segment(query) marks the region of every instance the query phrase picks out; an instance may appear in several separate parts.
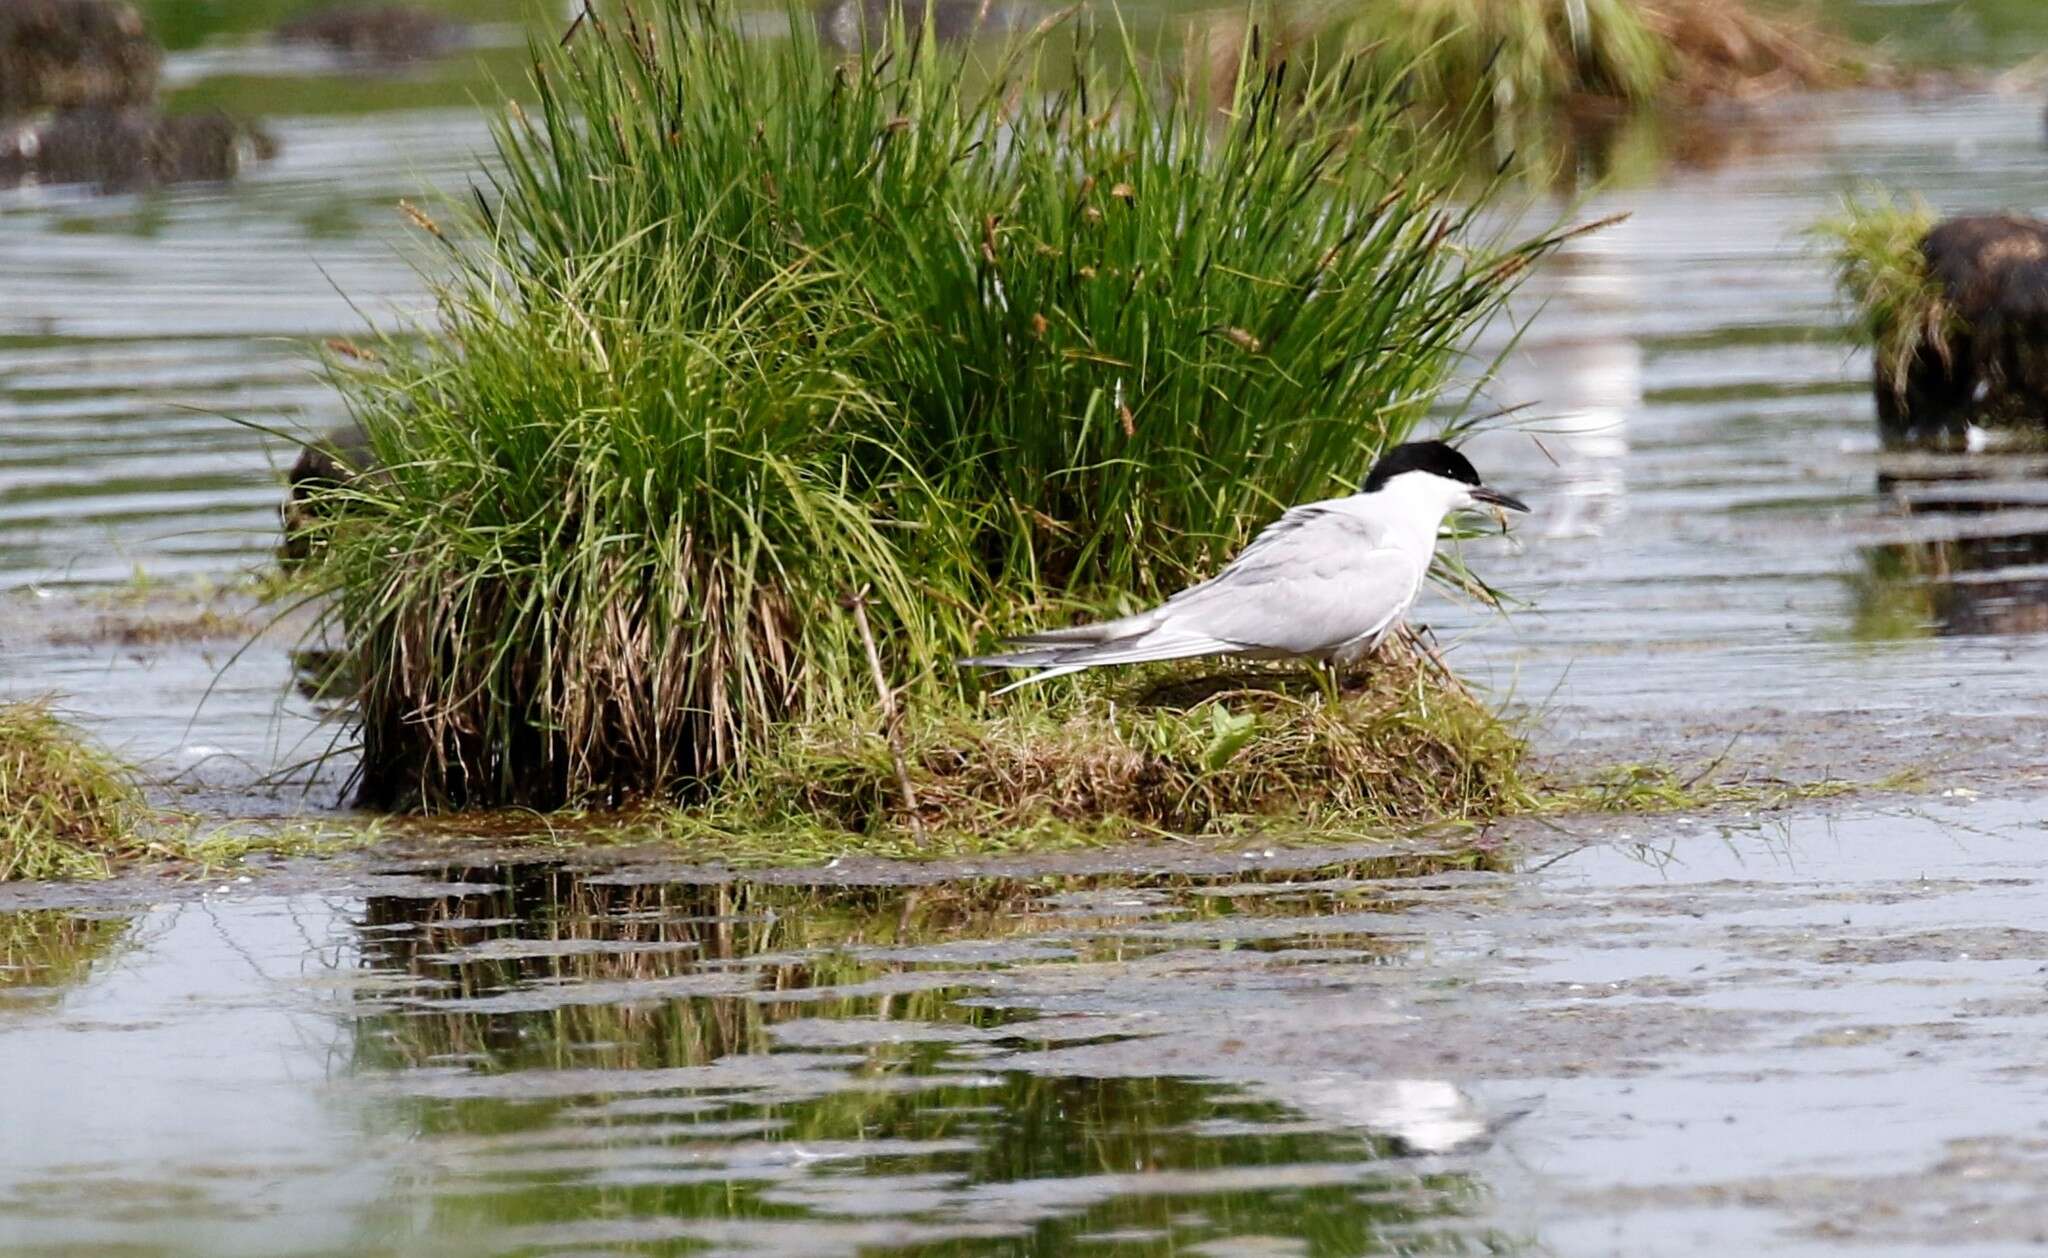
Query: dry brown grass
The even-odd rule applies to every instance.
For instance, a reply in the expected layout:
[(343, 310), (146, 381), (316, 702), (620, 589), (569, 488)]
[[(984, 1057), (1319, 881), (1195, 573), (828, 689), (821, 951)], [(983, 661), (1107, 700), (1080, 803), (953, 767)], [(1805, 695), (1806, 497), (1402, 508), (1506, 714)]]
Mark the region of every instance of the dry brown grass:
[(1655, 0), (1642, 6), (1645, 23), (1666, 48), (1667, 85), (1662, 97), (1666, 102), (1695, 105), (1731, 100), (1748, 101), (1792, 91), (1809, 91), (1843, 86), (1870, 72), (1871, 59), (1807, 18), (1761, 11), (1739, 0)]
[(1790, 92), (1840, 87), (1867, 77), (1879, 68), (1872, 54), (1828, 33), (1811, 18), (1733, 0), (1585, 0), (1576, 16), (1565, 0), (1328, 0), (1300, 10), (1258, 12), (1249, 26), (1242, 11), (1199, 14), (1190, 25), (1188, 55), (1218, 85), (1229, 85), (1248, 50), (1254, 65), (1311, 57), (1338, 47), (1361, 49), (1384, 76), (1402, 78), (1406, 91), (1436, 119), (1479, 111), (1500, 128), (1532, 113), (1561, 108), (1576, 113), (1755, 101)]
[[(1052, 827), (1097, 832), (1225, 833), (1255, 827), (1353, 828), (1427, 823), (1500, 814), (1529, 804), (1529, 788), (1521, 776), (1524, 741), (1483, 703), (1405, 651), (1388, 650), (1330, 706), (1308, 678), (1278, 671), (1210, 677), (1165, 685), (1127, 702), (1096, 695), (1052, 711), (1035, 703), (1015, 705), (982, 718), (908, 716), (903, 732), (920, 825), (939, 834), (992, 835)], [(856, 833), (908, 829), (911, 816), (880, 737), (815, 731), (783, 748), (763, 775), (753, 801), (793, 819)]]

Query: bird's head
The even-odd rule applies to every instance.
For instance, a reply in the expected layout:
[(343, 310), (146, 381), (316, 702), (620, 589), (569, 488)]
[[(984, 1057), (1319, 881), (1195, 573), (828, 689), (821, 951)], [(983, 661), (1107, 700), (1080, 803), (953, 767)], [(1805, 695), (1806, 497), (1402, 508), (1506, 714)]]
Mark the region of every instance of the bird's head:
[(1416, 496), (1421, 503), (1441, 504), (1441, 515), (1472, 509), (1525, 512), (1530, 509), (1517, 498), (1485, 486), (1470, 461), (1452, 446), (1438, 440), (1407, 442), (1390, 449), (1375, 463), (1360, 490), (1367, 494), (1387, 492)]

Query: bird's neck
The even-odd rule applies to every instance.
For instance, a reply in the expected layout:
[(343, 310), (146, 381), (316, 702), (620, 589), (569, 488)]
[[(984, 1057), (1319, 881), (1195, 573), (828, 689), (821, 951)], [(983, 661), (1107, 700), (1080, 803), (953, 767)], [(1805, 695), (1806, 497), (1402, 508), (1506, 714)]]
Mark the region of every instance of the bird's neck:
[(1419, 550), (1433, 549), (1444, 520), (1454, 507), (1457, 491), (1432, 478), (1411, 475), (1397, 477), (1372, 494), (1358, 496), (1371, 502), (1371, 510), (1388, 530), (1390, 537)]

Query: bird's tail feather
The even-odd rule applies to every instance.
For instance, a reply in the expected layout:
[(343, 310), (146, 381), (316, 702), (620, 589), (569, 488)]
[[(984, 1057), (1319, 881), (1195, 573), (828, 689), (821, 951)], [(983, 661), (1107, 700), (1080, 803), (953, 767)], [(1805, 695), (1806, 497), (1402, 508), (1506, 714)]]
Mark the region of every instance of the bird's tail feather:
[(1099, 643), (1117, 635), (1106, 625), (1092, 624), (1019, 635), (1004, 640), (1007, 645), (1028, 646), (1043, 646), (1076, 645)]
[(1237, 645), (1202, 635), (1183, 633), (1168, 636), (1152, 630), (1105, 641), (1055, 645), (962, 659), (961, 666), (996, 668), (1025, 668), (1043, 670), (1000, 691), (1097, 666), (1190, 658), (1232, 650)]
[(1022, 646), (1068, 646), (1097, 645), (1142, 634), (1158, 626), (1157, 613), (1148, 611), (1112, 620), (1058, 629), (1036, 631), (1006, 639), (1007, 644)]
[(1039, 670), (999, 688), (992, 693), (998, 696), (1032, 685), (1085, 670), (1087, 666), (1078, 664)]

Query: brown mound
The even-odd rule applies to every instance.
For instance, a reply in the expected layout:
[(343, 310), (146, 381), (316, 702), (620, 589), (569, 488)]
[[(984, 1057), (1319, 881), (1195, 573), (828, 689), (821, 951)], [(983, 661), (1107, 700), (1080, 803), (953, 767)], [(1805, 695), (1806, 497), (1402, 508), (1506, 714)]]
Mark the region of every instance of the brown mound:
[(161, 53), (145, 33), (143, 19), (132, 6), (112, 0), (5, 0), (0, 3), (0, 115), (40, 109), (132, 105), (150, 101), (156, 90)]
[(1786, 92), (1840, 87), (1853, 80), (1858, 59), (1844, 42), (1797, 18), (1761, 13), (1739, 0), (1658, 0), (1644, 6), (1644, 20), (1666, 45), (1671, 100), (1687, 104), (1754, 100)]
[(265, 159), (275, 153), (275, 143), (263, 132), (216, 110), (169, 116), (144, 108), (111, 109), (91, 108), (66, 111), (49, 118), (0, 130), (0, 188), (22, 184), (91, 184), (106, 192), (132, 191), (176, 183), (232, 180), (246, 161)]
[(463, 27), (432, 11), (401, 5), (340, 4), (306, 13), (277, 29), (276, 38), (282, 43), (318, 46), (354, 62), (398, 64), (432, 58), (453, 50), (462, 41)]
[[(1391, 643), (1346, 685), (1339, 704), (1328, 706), (1314, 680), (1301, 673), (1227, 674), (1182, 678), (1154, 685), (1123, 703), (1093, 704), (1056, 716), (1029, 707), (968, 719), (910, 714), (904, 732), (918, 822), (927, 833), (994, 835), (1020, 832), (1044, 825), (1133, 827), (1183, 833), (1225, 832), (1265, 824), (1415, 825), (1506, 811), (1523, 799), (1522, 740), (1476, 698), (1404, 645)], [(769, 789), (800, 815), (856, 834), (909, 826), (910, 812), (879, 741), (855, 731), (809, 732), (764, 774)]]

